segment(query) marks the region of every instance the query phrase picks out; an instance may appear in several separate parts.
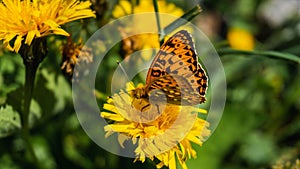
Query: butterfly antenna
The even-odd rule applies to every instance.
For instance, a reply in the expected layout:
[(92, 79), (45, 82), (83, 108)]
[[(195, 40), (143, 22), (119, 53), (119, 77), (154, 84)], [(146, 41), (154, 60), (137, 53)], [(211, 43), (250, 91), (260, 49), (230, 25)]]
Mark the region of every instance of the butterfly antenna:
[(118, 65), (121, 69), (127, 80), (130, 81), (128, 76), (125, 70), (120, 62), (120, 61), (117, 60), (117, 63)]
[(130, 82), (129, 84), (133, 86), (131, 87), (134, 87), (132, 83), (131, 84), (131, 81), (128, 76), (124, 68), (120, 62), (120, 61), (117, 60), (117, 63), (118, 65), (121, 69), (124, 75), (128, 81), (129, 82)]

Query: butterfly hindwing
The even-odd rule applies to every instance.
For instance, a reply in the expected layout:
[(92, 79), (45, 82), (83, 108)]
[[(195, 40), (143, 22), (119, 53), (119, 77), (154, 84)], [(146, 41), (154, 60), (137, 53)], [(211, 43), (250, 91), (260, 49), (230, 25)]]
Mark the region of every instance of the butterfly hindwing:
[(193, 91), (193, 89), (189, 82), (188, 83), (187, 79), (181, 76), (168, 74), (166, 75), (158, 78), (151, 83), (146, 90), (150, 91), (149, 92), (149, 98), (151, 101), (158, 102), (162, 102), (166, 101), (169, 103), (176, 104), (189, 105), (193, 105), (201, 103), (205, 101), (205, 98), (199, 95), (199, 93)]

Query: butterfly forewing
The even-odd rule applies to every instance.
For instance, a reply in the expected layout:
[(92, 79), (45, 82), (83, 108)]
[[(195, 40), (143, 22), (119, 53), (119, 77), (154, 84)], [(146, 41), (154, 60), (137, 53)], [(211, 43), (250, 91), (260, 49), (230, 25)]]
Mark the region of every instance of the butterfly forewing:
[(186, 30), (181, 30), (168, 39), (161, 47), (161, 48), (153, 60), (149, 70), (147, 74), (146, 84), (150, 84), (154, 80), (159, 77), (166, 75), (166, 73), (171, 74), (185, 75), (186, 73), (191, 74), (197, 70), (197, 56), (194, 49), (194, 45), (190, 34)]
[[(201, 103), (205, 101), (205, 94), (207, 87), (207, 83), (208, 79), (206, 75), (204, 70), (198, 62), (198, 58), (191, 35), (185, 30), (181, 30), (168, 39), (161, 47), (161, 48), (155, 57), (148, 71), (146, 81), (146, 91), (150, 94), (152, 90), (157, 89), (164, 91), (167, 101), (174, 104), (190, 104), (192, 105)], [(180, 96), (174, 95), (169, 92), (173, 92), (176, 89), (176, 93), (180, 92)], [(165, 97), (158, 97), (153, 99), (157, 99)], [(171, 75), (174, 78), (170, 78)], [(152, 95), (154, 98), (156, 95)]]

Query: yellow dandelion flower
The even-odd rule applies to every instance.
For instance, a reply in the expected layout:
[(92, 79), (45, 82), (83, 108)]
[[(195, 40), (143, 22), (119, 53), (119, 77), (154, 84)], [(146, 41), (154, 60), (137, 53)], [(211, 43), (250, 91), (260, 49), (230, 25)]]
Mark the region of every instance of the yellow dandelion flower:
[(52, 34), (62, 35), (65, 36), (70, 36), (67, 32), (60, 27), (62, 25), (69, 22), (80, 19), (85, 18), (91, 17), (95, 17), (94, 12), (89, 9), (91, 3), (88, 1), (81, 2), (77, 0), (3, 0), (0, 6), (0, 27), (0, 40), (3, 40), (5, 47), (12, 51), (18, 52), (22, 44), (23, 39), (25, 44), (30, 45), (34, 38), (43, 37)]
[[(129, 47), (127, 42), (123, 42), (128, 46), (123, 47), (129, 50), (124, 52), (126, 57), (136, 51), (143, 49), (148, 49), (159, 48), (160, 46), (159, 42), (159, 38), (157, 34), (139, 34), (143, 29), (151, 27), (156, 27), (156, 23), (155, 18), (150, 15), (142, 18), (140, 17), (134, 17), (131, 24), (135, 26), (126, 29), (122, 28), (122, 33), (126, 35), (126, 32), (137, 34), (137, 35), (130, 37), (129, 40), (124, 39), (124, 41), (130, 41), (132, 42)], [(121, 0), (118, 5), (116, 5), (112, 13), (114, 18), (119, 18), (126, 15), (142, 13), (149, 12), (154, 12), (153, 2), (148, 0), (140, 0), (139, 3), (134, 6), (131, 5), (129, 1)], [(184, 11), (180, 8), (175, 5), (175, 4), (167, 2), (164, 0), (158, 0), (159, 12), (179, 17), (183, 15)], [(175, 20), (175, 17), (172, 18), (168, 17), (161, 17), (160, 19), (161, 27), (164, 28)], [(148, 53), (143, 55), (144, 59), (149, 60), (153, 53)], [(150, 17), (152, 18), (145, 18)]]
[(253, 34), (252, 35), (249, 31), (239, 28), (234, 28), (230, 29), (227, 35), (227, 38), (229, 43), (232, 48), (240, 50), (253, 50), (254, 48), (255, 42)]
[[(208, 129), (208, 122), (198, 117), (198, 113), (206, 113), (206, 110), (190, 106), (182, 106), (171, 104), (159, 105), (151, 106), (147, 100), (133, 98), (125, 92), (121, 91), (119, 94), (115, 94), (112, 98), (108, 99), (107, 103), (103, 107), (106, 111), (101, 112), (101, 117), (113, 122), (104, 127), (107, 137), (114, 133), (118, 133), (118, 139), (119, 143), (123, 148), (125, 140), (131, 140), (133, 144), (137, 144), (135, 151), (136, 157), (135, 161), (140, 161), (144, 162), (147, 157), (151, 160), (158, 159), (160, 162), (155, 166), (159, 168), (166, 166), (172, 169), (176, 169), (176, 158), (183, 169), (187, 169), (186, 160), (192, 157), (196, 159), (196, 152), (191, 145), (192, 142), (201, 146), (205, 137), (209, 136), (210, 132)], [(127, 89), (129, 91), (134, 89), (132, 82)]]

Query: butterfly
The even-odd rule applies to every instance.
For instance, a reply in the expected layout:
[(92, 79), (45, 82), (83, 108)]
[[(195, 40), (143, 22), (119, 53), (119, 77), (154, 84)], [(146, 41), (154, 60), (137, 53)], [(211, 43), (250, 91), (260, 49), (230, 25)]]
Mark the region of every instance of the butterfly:
[(142, 98), (156, 102), (166, 102), (178, 105), (194, 105), (206, 102), (205, 96), (208, 84), (208, 78), (203, 68), (198, 62), (198, 58), (192, 37), (186, 30), (181, 30), (172, 36), (163, 44), (153, 60), (146, 76), (146, 84), (144, 87), (138, 88), (132, 91), (132, 96), (138, 99)]

